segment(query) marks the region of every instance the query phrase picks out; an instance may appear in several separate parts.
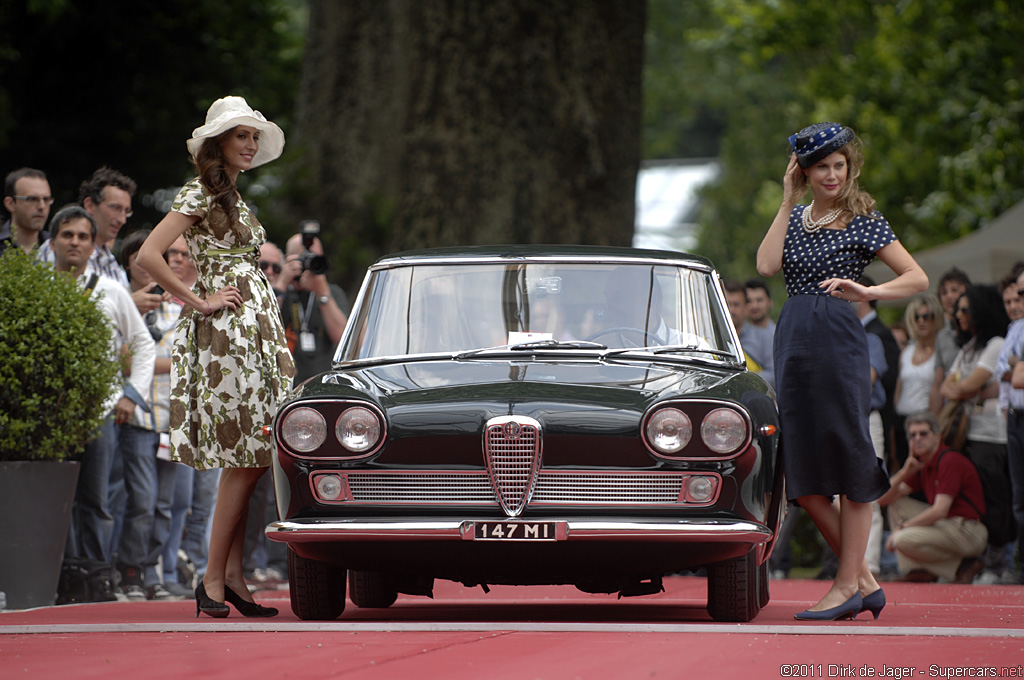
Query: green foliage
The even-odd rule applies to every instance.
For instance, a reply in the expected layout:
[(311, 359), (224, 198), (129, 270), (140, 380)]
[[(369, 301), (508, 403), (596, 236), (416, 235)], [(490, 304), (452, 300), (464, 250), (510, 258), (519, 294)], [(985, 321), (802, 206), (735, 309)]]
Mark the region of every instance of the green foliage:
[[(835, 119), (854, 128), (867, 145), (866, 163), (860, 184), (873, 195), (904, 244), (913, 252), (972, 232), (1024, 198), (1024, 102), (1020, 64), (1024, 63), (1024, 6), (1004, 0), (903, 0), (896, 2), (853, 0), (837, 7), (819, 0), (694, 0), (685, 4), (669, 0), (651, 0), (647, 68), (675, 72), (646, 74), (645, 158), (705, 156), (707, 130), (689, 124), (695, 110), (707, 109), (706, 118), (723, 120), (718, 154), (723, 168), (720, 182), (706, 191), (699, 252), (710, 257), (725, 274), (739, 279), (752, 274), (756, 249), (775, 214), (788, 154), (786, 137), (807, 124)], [(674, 122), (663, 126), (659, 116)]]
[(95, 434), (105, 415), (103, 407), (115, 383), (119, 365), (110, 352), (112, 330), (106, 317), (96, 304), (88, 299), (77, 282), (69, 276), (56, 272), (51, 265), (37, 263), (17, 247), (10, 247), (0, 257), (0, 460), (60, 459), (79, 452)]

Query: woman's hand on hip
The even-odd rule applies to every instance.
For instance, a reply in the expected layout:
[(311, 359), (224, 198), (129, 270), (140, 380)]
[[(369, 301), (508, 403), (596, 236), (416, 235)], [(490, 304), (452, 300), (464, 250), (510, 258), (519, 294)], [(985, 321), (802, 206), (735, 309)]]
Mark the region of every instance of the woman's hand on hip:
[(239, 289), (232, 285), (227, 285), (205, 299), (209, 305), (211, 313), (221, 309), (227, 308), (233, 311), (242, 305), (243, 300)]
[(819, 284), (820, 288), (824, 289), (828, 295), (852, 302), (870, 301), (869, 288), (849, 279), (837, 278), (829, 278)]

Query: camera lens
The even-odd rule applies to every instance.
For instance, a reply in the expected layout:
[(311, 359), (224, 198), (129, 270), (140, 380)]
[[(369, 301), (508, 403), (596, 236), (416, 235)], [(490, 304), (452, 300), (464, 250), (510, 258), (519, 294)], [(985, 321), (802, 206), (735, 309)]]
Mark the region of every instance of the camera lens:
[(320, 275), (325, 274), (328, 270), (328, 263), (326, 257), (314, 253), (308, 249), (299, 256), (299, 260), (303, 267), (303, 271), (309, 271), (315, 275)]

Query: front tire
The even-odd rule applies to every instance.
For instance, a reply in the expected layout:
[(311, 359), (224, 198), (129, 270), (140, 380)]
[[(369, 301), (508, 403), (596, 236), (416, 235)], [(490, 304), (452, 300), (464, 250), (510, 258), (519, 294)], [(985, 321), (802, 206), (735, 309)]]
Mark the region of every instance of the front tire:
[(289, 590), (292, 610), (300, 620), (335, 620), (344, 612), (346, 604), (345, 597), (346, 570), (336, 565), (304, 558), (289, 549)]
[[(758, 591), (758, 566), (756, 562), (756, 549), (752, 548), (745, 556), (708, 567), (708, 601), (707, 610), (714, 620), (724, 622), (748, 622), (755, 618), (761, 608)], [(764, 588), (765, 596), (768, 588)]]
[(757, 583), (758, 603), (759, 609), (763, 609), (770, 602), (769, 573), (769, 562), (766, 558), (765, 561), (758, 567), (757, 571), (758, 579)]
[(360, 608), (387, 608), (395, 602), (398, 594), (392, 583), (392, 579), (386, 574), (379, 572), (360, 571), (350, 570), (348, 574), (350, 596), (353, 603)]

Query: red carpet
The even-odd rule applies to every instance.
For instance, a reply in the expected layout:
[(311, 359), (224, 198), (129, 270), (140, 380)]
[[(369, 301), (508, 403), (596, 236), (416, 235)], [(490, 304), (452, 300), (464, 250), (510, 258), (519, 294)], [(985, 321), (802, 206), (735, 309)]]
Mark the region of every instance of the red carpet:
[(227, 619), (194, 618), (195, 602), (103, 603), (0, 613), (0, 670), (5, 678), (179, 678), (183, 676), (239, 678), (495, 678), (499, 679), (868, 677), (995, 677), (1024, 677), (1024, 587), (884, 584), (889, 603), (877, 622), (866, 612), (855, 621), (820, 624), (793, 621), (792, 614), (817, 600), (828, 584), (816, 581), (772, 581), (772, 603), (750, 624), (718, 624), (703, 611), (706, 597), (704, 579), (679, 577), (666, 580), (667, 593), (625, 600), (583, 594), (570, 587), (494, 587), (490, 593), (438, 581), (434, 599), (403, 597), (387, 610), (360, 610), (351, 605), (336, 622), (301, 622), (289, 611), (286, 590), (257, 593), (257, 601), (283, 609), (274, 619), (245, 619), (234, 613)]

